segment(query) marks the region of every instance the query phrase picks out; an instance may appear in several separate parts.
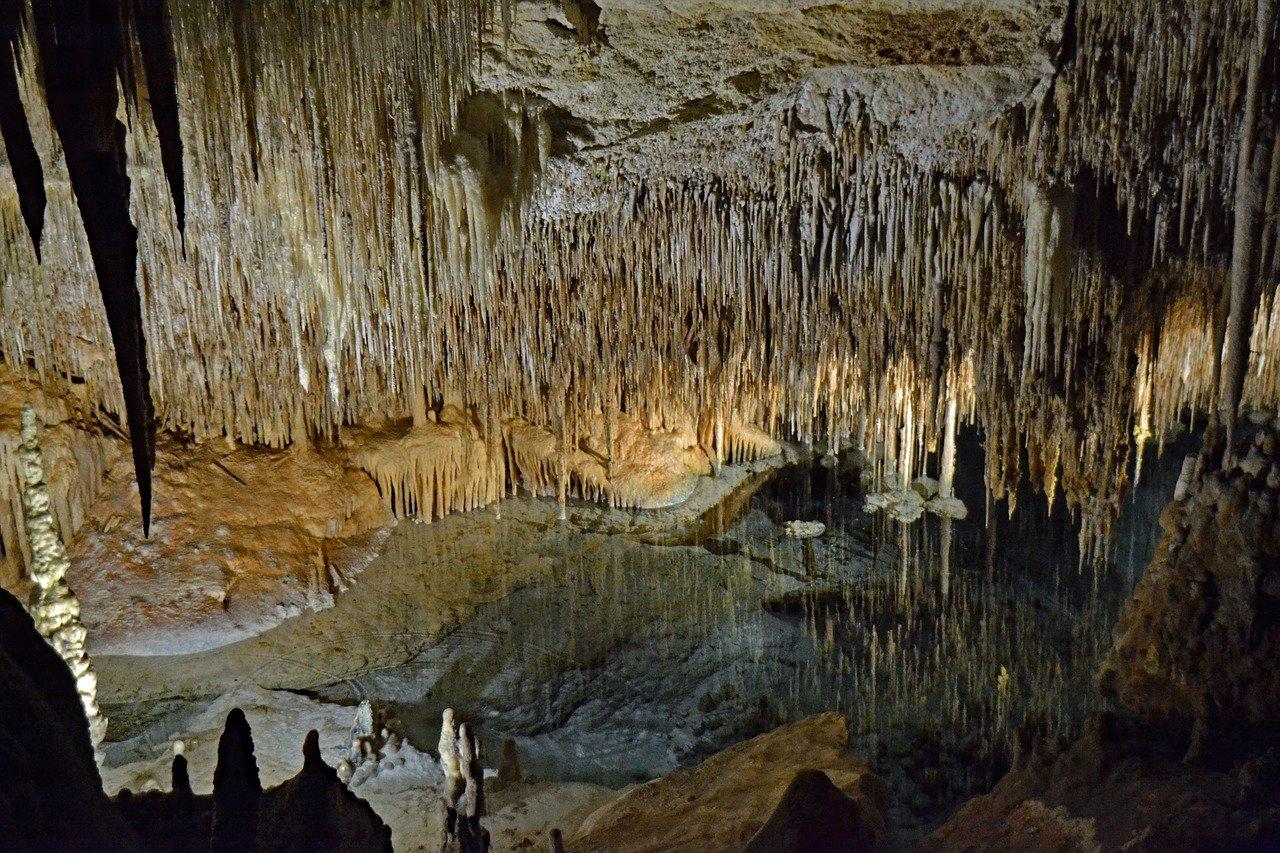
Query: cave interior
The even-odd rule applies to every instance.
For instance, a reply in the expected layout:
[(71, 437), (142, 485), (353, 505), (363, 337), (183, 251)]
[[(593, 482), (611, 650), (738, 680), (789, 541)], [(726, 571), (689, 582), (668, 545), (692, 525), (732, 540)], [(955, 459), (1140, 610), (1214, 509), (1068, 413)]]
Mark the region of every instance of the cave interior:
[(1280, 849), (1280, 4), (1275, 0), (0, 0), (0, 850), (734, 851)]

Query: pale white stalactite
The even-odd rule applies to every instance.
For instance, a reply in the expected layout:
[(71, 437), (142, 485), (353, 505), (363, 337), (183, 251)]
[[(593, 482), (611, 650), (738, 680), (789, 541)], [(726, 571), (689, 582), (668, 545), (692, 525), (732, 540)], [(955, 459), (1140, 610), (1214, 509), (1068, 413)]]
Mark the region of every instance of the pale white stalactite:
[(1064, 323), (1063, 306), (1074, 260), (1073, 242), (1074, 196), (1062, 188), (1050, 188), (1028, 181), (1025, 185), (1025, 219), (1024, 282), (1026, 302), (1024, 325), (1024, 377), (1029, 373), (1042, 372), (1046, 367), (1053, 342), (1050, 335)]
[(956, 463), (956, 439), (958, 408), (958, 401), (953, 393), (949, 393), (947, 399), (945, 410), (943, 444), (940, 463), (939, 494), (943, 497), (951, 497), (954, 493), (954, 479)]
[(22, 501), (27, 539), (32, 552), (28, 572), (36, 587), (29, 607), (38, 630), (66, 662), (72, 673), (88, 720), (91, 740), (96, 749), (106, 733), (107, 722), (96, 702), (96, 677), (86, 651), (86, 630), (80, 619), (79, 602), (64, 580), (70, 561), (53, 519), (49, 488), (45, 481), (40, 444), (41, 430), (34, 407), (24, 406), (22, 413), (21, 441), (19, 452), (23, 482)]

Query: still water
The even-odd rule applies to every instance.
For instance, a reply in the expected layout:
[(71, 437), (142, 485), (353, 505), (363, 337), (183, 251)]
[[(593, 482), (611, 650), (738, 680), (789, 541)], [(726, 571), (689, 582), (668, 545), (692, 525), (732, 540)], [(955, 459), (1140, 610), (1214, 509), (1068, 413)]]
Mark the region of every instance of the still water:
[[(537, 581), (485, 607), (445, 639), (407, 663), (320, 689), (325, 698), (393, 707), (412, 741), (425, 749), (436, 742), (440, 709), (447, 705), (479, 723), (489, 756), (496, 756), (503, 738), (515, 739), (526, 773), (543, 779), (588, 781), (617, 785), (654, 778), (780, 724), (834, 709), (849, 717), (854, 749), (889, 783), (890, 822), (900, 843), (919, 837), (965, 798), (989, 789), (1006, 767), (1010, 734), (1028, 722), (1052, 735), (1070, 737), (1102, 701), (1093, 683), (1123, 601), (1155, 546), (1159, 510), (1169, 500), (1188, 439), (1144, 461), (1144, 480), (1126, 503), (1108, 567), (1080, 570), (1073, 524), (1063, 505), (1049, 512), (1042, 497), (1023, 494), (1013, 521), (1002, 505), (986, 506), (978, 465), (962, 466), (959, 491), (970, 508), (970, 519), (953, 524), (931, 517), (907, 526), (863, 513), (859, 475), (848, 466), (796, 465), (772, 474), (738, 516), (689, 545), (659, 546), (622, 536), (568, 529), (547, 537), (536, 556), (549, 564)], [(787, 539), (781, 525), (794, 519), (823, 521), (827, 531), (813, 540)], [(961, 458), (981, 459), (974, 436)]]

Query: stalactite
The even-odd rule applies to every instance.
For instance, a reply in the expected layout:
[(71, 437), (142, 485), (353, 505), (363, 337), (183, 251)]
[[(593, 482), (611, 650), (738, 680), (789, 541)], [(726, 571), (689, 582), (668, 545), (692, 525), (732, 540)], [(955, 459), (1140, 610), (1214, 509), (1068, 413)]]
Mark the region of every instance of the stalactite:
[(499, 501), (505, 490), (508, 474), (504, 455), (493, 450), (469, 415), (455, 405), (445, 405), (437, 412), (432, 409), (427, 424), (410, 426), (407, 430), (356, 439), (355, 463), (372, 476), (392, 512), (398, 517), (415, 517), (430, 521), (450, 513), (474, 509)]
[(126, 49), (120, 4), (112, 0), (86, 6), (66, 0), (34, 0), (34, 23), (49, 114), (64, 155), (66, 171), (79, 209), (111, 337), (132, 447), (144, 532), (149, 529), (151, 505), (151, 470), (154, 464), (154, 417), (137, 275), (137, 232), (129, 213), (130, 190), (125, 149), (125, 127), (116, 117), (118, 101), (117, 73)]
[[(147, 100), (158, 136), (162, 166), (174, 206), (177, 228), (180, 234), (185, 230), (185, 198), (182, 145), (177, 97), (177, 74), (167, 0), (130, 0), (129, 15), (144, 74)], [(125, 94), (136, 94), (140, 90), (137, 81), (126, 81)]]
[(24, 4), (19, 0), (4, 0), (0, 5), (0, 138), (3, 142), (17, 192), (21, 212), (35, 255), (39, 260), (46, 200), (43, 169), (35, 147), (20, 96), (17, 71), (20, 66), (20, 36), (23, 24)]
[[(460, 473), (457, 452), (386, 444), (365, 459), (398, 513), (433, 517), (523, 485), (541, 493), (635, 503), (610, 466), (625, 428), (601, 422), (609, 412), (656, 429), (692, 413), (689, 429), (709, 469), (758, 454), (769, 436), (866, 450), (902, 493), (927, 470), (961, 424), (984, 428), (987, 485), (1011, 512), (1023, 477), (1079, 514), (1090, 559), (1100, 558), (1132, 463), (1133, 439), (1158, 441), (1191, 410), (1218, 406), (1211, 355), (1238, 178), (1233, 136), (1242, 116), (1255, 0), (1074, 2), (1052, 80), (981, 124), (949, 128), (924, 155), (851, 91), (828, 99), (823, 133), (800, 133), (802, 103), (777, 120), (776, 144), (738, 163), (709, 150), (702, 168), (677, 171), (622, 151), (582, 159), (594, 174), (588, 199), (547, 175), (559, 167), (554, 108), (527, 94), (477, 91), (470, 82), (490, 4), (392, 0), (376, 4), (168, 2), (185, 172), (185, 236), (165, 195), (166, 143), (156, 107), (126, 99), (130, 111), (151, 110), (156, 120), (132, 122), (126, 141), (143, 280), (170, 284), (146, 290), (143, 317), (161, 423), (203, 439), (221, 435), (274, 446), (337, 434), (347, 425), (407, 417), (429, 434), (427, 403), (459, 395), (476, 430), (475, 473)], [(4, 305), (19, 319), (0, 331), (0, 354), (9, 362), (84, 378), (93, 404), (129, 416), (100, 355), (109, 329), (85, 301), (92, 260), (84, 235), (62, 222), (71, 204), (42, 89), (32, 80), (30, 40), (19, 42), (16, 85), (49, 185), (44, 268), (24, 240), (0, 245)], [(1274, 404), (1279, 383), (1275, 287), (1280, 219), (1261, 217), (1258, 305), (1235, 340), (1250, 342), (1241, 398), (1249, 405)], [(0, 199), (0, 228), (10, 237), (23, 227), (20, 204)], [(762, 429), (753, 437), (734, 428), (734, 418)], [(19, 287), (53, 297), (33, 301)]]

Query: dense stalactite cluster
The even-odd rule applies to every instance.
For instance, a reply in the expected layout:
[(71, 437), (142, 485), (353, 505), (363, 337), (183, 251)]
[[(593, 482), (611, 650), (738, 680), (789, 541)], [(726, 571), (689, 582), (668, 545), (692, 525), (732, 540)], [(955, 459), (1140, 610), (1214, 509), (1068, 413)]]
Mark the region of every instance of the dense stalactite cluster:
[(44, 428), (41, 443), (42, 461), (54, 529), (64, 542), (71, 542), (83, 523), (108, 471), (119, 453), (121, 444), (116, 438), (96, 430), (80, 428), (90, 420), (72, 395), (22, 380), (5, 366), (0, 366), (0, 458), (3, 462), (3, 472), (0, 476), (0, 504), (6, 511), (0, 513), (0, 586), (24, 594), (28, 584), (26, 568), (32, 561), (31, 545), (28, 541), (21, 495), (25, 485), (24, 465), (20, 452), (23, 441), (21, 426), (23, 408), (32, 406)]
[[(469, 90), (488, 6), (403, 0), (380, 4), (232, 3), (170, 2), (185, 176), (185, 241), (168, 195), (174, 154), (152, 130), (173, 125), (144, 99), (129, 99), (128, 149), (147, 339), (161, 424), (202, 438), (221, 434), (277, 446), (374, 418), (410, 416), (462, 396), (496, 466), (504, 423), (516, 417), (547, 430), (566, 455), (608, 411), (667, 426), (692, 411), (705, 448), (735, 416), (796, 440), (863, 445), (906, 482), (932, 468), (952, 412), (985, 428), (990, 493), (1010, 503), (1024, 475), (1051, 494), (1060, 488), (1082, 519), (1088, 555), (1100, 556), (1132, 459), (1132, 438), (1160, 437), (1191, 407), (1215, 407), (1239, 132), (1252, 44), (1274, 52), (1275, 30), (1258, 31), (1253, 0), (1069, 4), (1055, 71), (1019, 100), (918, 141), (853, 90), (783, 112), (776, 125), (750, 131), (774, 141), (757, 156), (697, 169), (600, 154), (539, 185), (566, 150), (563, 116), (534, 96)], [(27, 241), (6, 240), (0, 266), (41, 299), (7, 282), (2, 299), (19, 320), (0, 331), (5, 360), (83, 377), (108, 411), (123, 411), (101, 347), (106, 325), (86, 293), (88, 246), (73, 217), (29, 38), (18, 37), (18, 86), (50, 189), (42, 265)], [(1244, 304), (1253, 345), (1243, 396), (1252, 405), (1273, 403), (1280, 380), (1275, 354), (1276, 223), (1274, 194), (1264, 195), (1256, 315)], [(415, 505), (403, 486), (444, 475), (410, 467), (375, 474)], [(25, 207), (7, 196), (0, 205), (4, 232), (17, 235)], [(589, 172), (590, 204), (574, 198), (574, 182)], [(457, 506), (477, 505), (496, 491), (490, 484)]]

